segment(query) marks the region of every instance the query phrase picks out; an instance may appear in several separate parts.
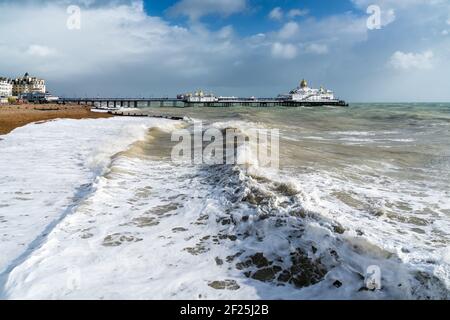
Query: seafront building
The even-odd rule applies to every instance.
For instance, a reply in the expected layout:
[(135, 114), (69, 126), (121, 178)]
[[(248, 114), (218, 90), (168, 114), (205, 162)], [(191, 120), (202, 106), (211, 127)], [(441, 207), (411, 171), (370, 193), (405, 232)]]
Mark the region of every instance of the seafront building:
[(23, 77), (12, 79), (4, 77), (0, 77), (0, 103), (4, 104), (9, 102), (9, 98), (18, 99), (26, 101), (33, 103), (40, 103), (57, 102), (59, 98), (50, 94), (46, 91), (46, 87), (45, 80), (30, 76), (27, 72)]
[(8, 97), (12, 96), (13, 92), (13, 85), (11, 80), (7, 78), (0, 78), (0, 97)]
[(22, 94), (35, 93), (41, 93), (46, 94), (46, 89), (45, 80), (35, 77), (31, 77), (27, 72), (23, 77), (12, 80), (12, 86), (13, 84), (12, 93), (15, 96), (21, 96)]
[(193, 94), (191, 93), (181, 94), (176, 97), (179, 98), (177, 99), (184, 100), (191, 103), (202, 102), (216, 102), (219, 100), (214, 94), (210, 93), (206, 93), (206, 95), (201, 89)]
[(328, 90), (321, 87), (318, 89), (310, 88), (307, 82), (304, 78), (298, 87), (292, 90), (291, 90), (289, 94), (279, 95), (279, 98), (288, 101), (294, 101), (317, 102), (324, 102), (336, 100), (333, 91)]

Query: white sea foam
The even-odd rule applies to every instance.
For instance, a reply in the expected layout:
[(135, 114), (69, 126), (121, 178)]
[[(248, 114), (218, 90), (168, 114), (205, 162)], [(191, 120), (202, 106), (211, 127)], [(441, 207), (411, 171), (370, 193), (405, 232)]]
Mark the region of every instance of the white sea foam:
[[(44, 124), (45, 131), (32, 126), (23, 128), (22, 139), (18, 139), (15, 132), (0, 143), (7, 148), (10, 162), (19, 154), (25, 154), (3, 181), (13, 182), (12, 187), (1, 185), (0, 204), (10, 205), (0, 209), (8, 214), (6, 225), (0, 224), (11, 236), (0, 244), (9, 251), (0, 294), (5, 298), (172, 299), (356, 299), (449, 298), (449, 252), (445, 245), (448, 241), (449, 219), (443, 215), (450, 208), (444, 189), (440, 194), (426, 185), (397, 181), (384, 174), (399, 169), (391, 164), (345, 168), (343, 172), (313, 170), (305, 173), (289, 170), (278, 172), (261, 168), (250, 160), (245, 167), (227, 166), (179, 165), (125, 152), (111, 158), (117, 152), (124, 151), (131, 142), (145, 138), (146, 128), (158, 125), (173, 130), (174, 122), (159, 120), (113, 119), (109, 120), (60, 121)], [(364, 276), (371, 265), (381, 269), (382, 291), (365, 291)], [(24, 187), (38, 190), (39, 196), (28, 200), (14, 199), (13, 191)], [(234, 127), (245, 133), (253, 124), (232, 121), (212, 125), (218, 128)], [(91, 183), (90, 188), (82, 188), (77, 201), (68, 198), (57, 204), (54, 198), (72, 193), (77, 186)], [(47, 159), (41, 172), (31, 172), (23, 168), (43, 161)], [(30, 217), (8, 223), (12, 217), (30, 208)], [(29, 243), (45, 234), (38, 246), (21, 247), (20, 243)], [(39, 146), (29, 141), (30, 136), (39, 139)], [(274, 266), (278, 268), (276, 277), (269, 274)], [(295, 279), (294, 269), (306, 279)], [(36, 234), (16, 236), (25, 230)], [(56, 218), (58, 223), (42, 232)], [(61, 210), (70, 207), (68, 214), (61, 215)], [(50, 222), (43, 219), (44, 215), (50, 215)], [(17, 252), (25, 253), (17, 260)], [(113, 147), (101, 148), (111, 142)], [(287, 279), (278, 278), (283, 272)], [(51, 181), (45, 182), (46, 174)]]
[(0, 229), (1, 237), (0, 274), (5, 274), (23, 260), (27, 258), (59, 221), (72, 211), (72, 206), (90, 192), (95, 178), (104, 171), (114, 154), (122, 150), (135, 141), (143, 138), (146, 131), (150, 126), (160, 125), (172, 125), (171, 121), (147, 119), (122, 119), (114, 118), (105, 120), (62, 120), (47, 122), (43, 124), (32, 124), (15, 130), (1, 139), (0, 144), (1, 155), (0, 160), (1, 173), (0, 184)]
[(357, 131), (337, 131), (333, 132), (330, 132), (330, 134), (334, 135), (338, 135), (355, 136), (373, 136), (377, 135), (377, 132), (358, 131)]

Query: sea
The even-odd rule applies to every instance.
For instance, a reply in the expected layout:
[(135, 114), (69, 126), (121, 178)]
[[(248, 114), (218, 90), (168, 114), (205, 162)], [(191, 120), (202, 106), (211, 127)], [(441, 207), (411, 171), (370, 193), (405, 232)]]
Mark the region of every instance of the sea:
[[(280, 108), (173, 108), (141, 109), (143, 113), (154, 116), (181, 116), (184, 120), (176, 121), (152, 117), (85, 120), (60, 120), (24, 126), (0, 138), (0, 299), (42, 298), (67, 299), (416, 299), (450, 299), (450, 103), (352, 104), (348, 107)], [(232, 129), (243, 135), (254, 129), (277, 130), (279, 142), (279, 165), (277, 169), (260, 166), (255, 153), (243, 164), (213, 164), (173, 161), (174, 132), (181, 130), (192, 132), (200, 122), (203, 129)]]

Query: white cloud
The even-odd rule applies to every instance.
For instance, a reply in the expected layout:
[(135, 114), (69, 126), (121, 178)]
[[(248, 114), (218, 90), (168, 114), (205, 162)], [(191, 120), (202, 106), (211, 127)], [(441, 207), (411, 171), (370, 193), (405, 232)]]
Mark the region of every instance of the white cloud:
[(288, 17), (292, 19), (292, 18), (306, 16), (309, 12), (308, 10), (304, 9), (305, 10), (299, 9), (293, 9), (288, 12)]
[(232, 37), (233, 37), (234, 33), (234, 28), (230, 25), (229, 25), (220, 29), (217, 33), (218, 38), (223, 39), (228, 39)]
[(272, 55), (277, 58), (288, 59), (292, 59), (296, 57), (298, 52), (297, 47), (292, 44), (284, 44), (277, 42), (272, 45)]
[(51, 56), (56, 55), (56, 50), (53, 49), (46, 46), (38, 45), (30, 45), (26, 52), (30, 55), (32, 56), (43, 57), (47, 57)]
[(391, 57), (389, 63), (393, 68), (402, 70), (419, 69), (431, 69), (433, 66), (433, 61), (434, 53), (430, 50), (420, 53), (406, 53), (399, 51), (395, 52)]
[(275, 7), (277, 8), (272, 9), (270, 13), (269, 14), (269, 18), (273, 20), (282, 20), (284, 15), (284, 14), (281, 8), (279, 7)]
[(386, 26), (392, 23), (396, 20), (396, 16), (395, 11), (394, 9), (387, 9), (389, 10), (382, 11), (381, 18), (381, 22), (382, 26)]
[(196, 20), (204, 16), (213, 14), (217, 14), (225, 16), (241, 12), (247, 8), (247, 0), (181, 0), (167, 10), (169, 13), (176, 16), (188, 16), (192, 20)]
[(323, 44), (320, 44), (315, 43), (311, 44), (306, 47), (306, 52), (311, 53), (318, 54), (320, 55), (328, 53), (329, 50), (327, 45)]
[[(271, 20), (280, 21), (284, 19), (285, 15), (284, 11), (280, 7), (276, 7), (269, 12), (269, 17)], [(286, 13), (286, 17), (290, 19), (295, 19), (293, 18), (305, 16), (310, 12), (307, 10), (295, 9), (291, 9)]]
[(353, 15), (354, 14), (345, 14), (341, 15), (330, 16), (319, 19), (311, 18), (299, 23), (299, 29), (306, 31), (301, 33), (301, 39), (302, 41), (327, 43), (330, 47), (334, 45), (338, 45), (341, 47), (346, 44), (352, 44), (365, 41), (368, 39), (368, 30), (366, 26), (366, 18)]
[(284, 39), (289, 39), (294, 37), (298, 35), (299, 31), (299, 25), (295, 22), (289, 22), (285, 24), (278, 33), (278, 37)]

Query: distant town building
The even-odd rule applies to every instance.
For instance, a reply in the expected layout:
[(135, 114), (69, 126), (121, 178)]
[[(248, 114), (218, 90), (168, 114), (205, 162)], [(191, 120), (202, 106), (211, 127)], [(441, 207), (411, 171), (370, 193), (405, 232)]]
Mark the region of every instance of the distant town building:
[(7, 78), (0, 78), (0, 97), (8, 97), (12, 96), (13, 92), (13, 85), (11, 80)]
[(14, 96), (19, 96), (23, 94), (32, 93), (46, 93), (46, 87), (45, 82), (44, 80), (29, 76), (28, 72), (21, 78), (19, 78), (12, 80), (12, 86), (13, 84), (12, 92)]

